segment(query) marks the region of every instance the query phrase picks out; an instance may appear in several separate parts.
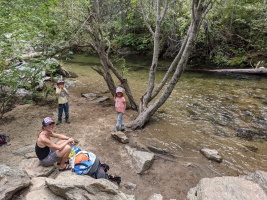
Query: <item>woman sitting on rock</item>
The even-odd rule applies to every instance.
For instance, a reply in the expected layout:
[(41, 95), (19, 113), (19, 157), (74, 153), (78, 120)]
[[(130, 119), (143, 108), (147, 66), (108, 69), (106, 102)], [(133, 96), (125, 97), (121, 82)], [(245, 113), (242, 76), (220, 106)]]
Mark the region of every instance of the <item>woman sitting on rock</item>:
[[(70, 170), (71, 166), (67, 163), (69, 154), (71, 150), (70, 144), (73, 145), (74, 143), (74, 139), (70, 138), (63, 134), (60, 134), (53, 132), (53, 130), (55, 126), (55, 122), (52, 118), (48, 117), (45, 117), (42, 123), (42, 130), (38, 136), (36, 143), (35, 149), (37, 157), (39, 158), (41, 165), (46, 167), (48, 166), (52, 166), (56, 161), (59, 165), (59, 171)], [(58, 142), (54, 143), (55, 142), (51, 141), (51, 137), (58, 138)]]

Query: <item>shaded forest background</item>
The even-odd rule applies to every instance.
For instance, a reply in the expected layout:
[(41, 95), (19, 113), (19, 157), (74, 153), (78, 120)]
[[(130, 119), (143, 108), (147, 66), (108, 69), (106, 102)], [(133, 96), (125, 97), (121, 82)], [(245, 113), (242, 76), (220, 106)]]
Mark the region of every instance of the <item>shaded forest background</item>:
[[(96, 49), (101, 49), (97, 53), (101, 56), (103, 52), (109, 52), (104, 57), (112, 56), (113, 61), (124, 79), (124, 74), (129, 68), (125, 64), (128, 55), (137, 55), (152, 59), (154, 39), (146, 25), (150, 25), (153, 30), (156, 26), (155, 17), (157, 13), (155, 4), (160, 1), (148, 0), (118, 0), (102, 1), (80, 0), (21, 0), (15, 1), (3, 0), (0, 4), (0, 66), (1, 116), (9, 109), (8, 105), (19, 88), (25, 88), (31, 91), (31, 100), (36, 101), (45, 98), (52, 92), (52, 88), (46, 88), (40, 93), (36, 87), (42, 79), (41, 72), (54, 76), (58, 76), (58, 63), (50, 60), (51, 58), (70, 59), (70, 55), (77, 53), (96, 53)], [(194, 49), (189, 58), (188, 66), (192, 68), (248, 68), (267, 67), (267, 4), (266, 0), (216, 0), (204, 1), (198, 0), (198, 2), (215, 2), (205, 17), (195, 43)], [(161, 7), (164, 8), (164, 2), (168, 2), (168, 10), (161, 24), (161, 31), (159, 37), (159, 59), (173, 60), (183, 43), (190, 25), (192, 10), (192, 1), (184, 0), (162, 1)], [(18, 65), (27, 61), (27, 68), (22, 72)], [(98, 69), (100, 76), (103, 71)], [(93, 44), (99, 44), (97, 48)], [(115, 88), (109, 88), (112, 92)], [(112, 87), (116, 84), (111, 83)]]
[[(267, 35), (267, 6), (265, 0), (219, 0), (213, 7), (203, 22), (202, 28), (199, 34), (193, 54), (190, 59), (190, 63), (198, 66), (205, 67), (209, 66), (222, 68), (237, 67), (255, 67), (259, 61), (266, 61)], [(81, 6), (83, 3), (92, 1), (77, 0), (74, 4), (72, 0), (49, 0), (45, 1), (37, 0), (26, 0), (13, 1), (3, 0), (0, 4), (0, 49), (1, 47), (0, 62), (2, 66), (4, 60), (18, 58), (27, 52), (34, 51), (49, 51), (51, 56), (59, 52), (72, 53), (79, 51), (88, 52), (92, 48), (89, 46), (83, 47), (80, 41), (86, 39), (81, 37), (79, 30), (83, 24), (79, 24), (74, 20), (78, 20), (78, 13), (72, 13), (73, 8)], [(112, 45), (111, 52), (115, 55), (119, 55), (127, 53), (150, 56), (153, 52), (153, 39), (144, 23), (142, 14), (138, 8), (138, 0), (112, 0), (107, 2), (100, 1), (102, 6), (101, 13), (103, 17), (103, 28), (105, 32), (105, 37)], [(171, 59), (179, 49), (180, 46), (190, 22), (191, 6), (191, 1), (183, 0), (177, 1), (173, 0), (169, 6), (169, 14), (166, 16), (161, 28), (161, 35), (160, 58), (167, 59)], [(153, 5), (156, 1), (146, 1), (145, 6), (152, 10), (147, 16), (150, 21), (154, 20), (153, 15)]]

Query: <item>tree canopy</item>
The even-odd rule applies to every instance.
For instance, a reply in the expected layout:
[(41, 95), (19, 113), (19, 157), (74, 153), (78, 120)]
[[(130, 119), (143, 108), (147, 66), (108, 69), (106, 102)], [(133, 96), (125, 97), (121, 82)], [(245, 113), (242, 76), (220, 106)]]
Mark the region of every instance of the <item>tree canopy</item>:
[[(145, 1), (141, 0), (112, 0), (108, 1), (86, 0), (26, 0), (19, 0), (15, 2), (4, 0), (0, 3), (0, 64), (1, 84), (6, 85), (1, 71), (13, 67), (16, 62), (24, 60), (24, 55), (35, 52), (40, 53), (38, 59), (28, 58), (28, 62), (33, 64), (33, 68), (38, 64), (41, 68), (46, 66), (46, 59), (58, 54), (63, 56), (76, 51), (95, 52), (100, 58), (101, 66), (93, 67), (105, 80), (110, 91), (114, 96), (117, 81), (124, 87), (132, 108), (137, 109), (137, 105), (128, 84), (127, 79), (122, 72), (125, 66), (111, 61), (110, 56), (122, 56), (122, 52), (133, 52), (139, 55), (149, 55), (151, 59), (150, 73), (146, 92), (141, 98), (139, 106), (140, 115), (150, 110), (143, 122), (132, 127), (142, 127), (153, 113), (166, 101), (188, 63), (193, 66), (248, 67), (255, 67), (259, 61), (266, 65), (266, 38), (267, 31), (266, 14), (267, 8), (266, 1), (248, 0), (235, 1), (231, 0), (194, 0), (190, 1), (184, 0), (156, 0)], [(172, 65), (166, 71), (166, 75), (159, 85), (154, 85), (154, 80), (158, 59), (173, 59)], [(154, 102), (158, 103), (154, 108), (150, 107), (152, 101), (167, 84), (169, 84), (161, 97)], [(170, 73), (176, 74), (171, 79)], [(113, 79), (114, 74), (117, 80)]]

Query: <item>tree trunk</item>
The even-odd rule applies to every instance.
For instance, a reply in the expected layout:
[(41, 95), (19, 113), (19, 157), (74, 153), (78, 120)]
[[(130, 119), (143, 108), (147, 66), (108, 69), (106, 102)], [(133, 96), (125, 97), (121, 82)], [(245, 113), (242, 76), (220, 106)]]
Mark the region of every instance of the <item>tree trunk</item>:
[[(140, 112), (138, 116), (134, 121), (130, 122), (127, 126), (133, 129), (133, 130), (144, 127), (151, 117), (165, 102), (169, 97), (180, 78), (187, 64), (189, 57), (193, 50), (194, 44), (202, 21), (205, 15), (209, 8), (210, 4), (206, 5), (200, 0), (193, 0), (192, 7), (192, 18), (190, 26), (188, 30), (186, 38), (183, 43), (181, 48), (178, 54), (170, 66), (171, 69), (174, 65), (176, 67), (175, 71), (170, 81), (164, 91), (158, 99), (146, 109)], [(143, 100), (141, 97), (141, 101)], [(147, 94), (143, 95), (144, 96)]]
[(124, 89), (129, 101), (131, 109), (137, 110), (137, 106), (131, 93), (131, 91), (127, 81), (118, 71), (111, 61), (108, 56), (110, 47), (106, 45), (105, 40), (103, 32), (101, 25), (101, 20), (99, 12), (99, 1), (95, 0), (94, 3), (94, 12), (92, 16), (88, 17), (88, 33), (90, 34), (92, 42), (91, 43), (93, 47), (98, 54), (100, 58), (101, 63), (103, 70), (94, 68), (104, 79), (112, 95), (115, 96), (116, 90), (116, 86), (110, 72), (112, 72), (120, 82), (120, 83)]
[(160, 44), (160, 26), (165, 14), (167, 9), (168, 1), (165, 1), (166, 3), (164, 7), (162, 14), (161, 11), (161, 0), (157, 0), (157, 7), (156, 24), (155, 31), (154, 33), (151, 27), (148, 23), (145, 16), (146, 15), (144, 9), (143, 10), (144, 7), (141, 2), (141, 7), (144, 18), (145, 23), (148, 28), (152, 34), (154, 39), (154, 48), (152, 62), (150, 69), (148, 84), (148, 85), (147, 89), (145, 93), (141, 98), (139, 109), (139, 112), (141, 112), (145, 111), (148, 105), (152, 98), (151, 96), (155, 85), (155, 77), (157, 69), (158, 63), (159, 54)]

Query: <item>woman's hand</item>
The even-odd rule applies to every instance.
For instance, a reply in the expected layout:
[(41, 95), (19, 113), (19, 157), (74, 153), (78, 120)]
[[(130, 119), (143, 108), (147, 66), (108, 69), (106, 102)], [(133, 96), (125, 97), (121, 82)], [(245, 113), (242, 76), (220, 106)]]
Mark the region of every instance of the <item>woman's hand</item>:
[(68, 144), (73, 145), (75, 144), (75, 140), (72, 138), (68, 138)]

